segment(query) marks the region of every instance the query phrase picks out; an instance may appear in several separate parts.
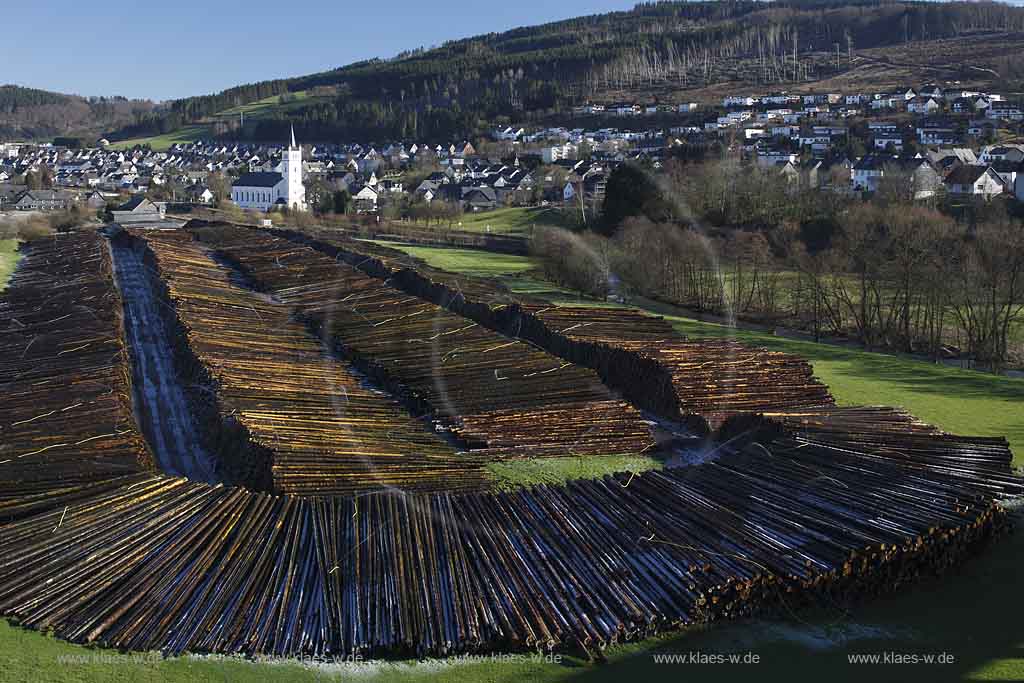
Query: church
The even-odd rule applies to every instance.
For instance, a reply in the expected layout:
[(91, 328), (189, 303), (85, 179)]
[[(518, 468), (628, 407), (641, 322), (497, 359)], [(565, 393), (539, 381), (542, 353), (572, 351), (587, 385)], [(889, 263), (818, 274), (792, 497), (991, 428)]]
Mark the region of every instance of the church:
[(234, 203), (241, 208), (268, 211), (278, 207), (286, 206), (293, 210), (307, 210), (302, 174), (302, 157), (301, 148), (296, 144), (294, 132), (292, 127), (290, 145), (282, 154), (281, 162), (276, 172), (263, 172), (247, 173), (241, 176), (232, 186), (231, 197)]

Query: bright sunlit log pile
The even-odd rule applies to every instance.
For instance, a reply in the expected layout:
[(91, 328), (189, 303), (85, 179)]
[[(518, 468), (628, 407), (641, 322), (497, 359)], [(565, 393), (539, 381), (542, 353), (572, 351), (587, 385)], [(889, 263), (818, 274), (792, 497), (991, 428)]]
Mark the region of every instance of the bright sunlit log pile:
[(146, 235), (145, 242), (155, 256), (155, 269), (166, 282), (171, 305), (188, 331), (187, 342), (214, 379), (223, 411), (238, 420), (253, 441), (270, 453), (272, 490), (283, 493), (325, 495), (397, 487), (407, 490), (453, 490), (482, 488), (486, 483), (482, 469), (483, 457), (458, 452), (425, 423), (412, 417), (394, 400), (367, 386), (347, 365), (325, 354), (321, 344), (309, 335), (304, 325), (291, 319), (290, 307), (272, 302), (232, 281), (228, 270), (214, 261), (208, 250), (185, 233)]
[[(249, 439), (295, 443), (280, 464), (321, 474), (293, 485), (305, 495), (269, 493), (136, 471), (148, 460), (137, 432), (125, 432), (109, 452), (132, 464), (125, 476), (112, 478), (112, 466), (97, 467), (87, 442), (29, 467), (7, 457), (0, 467), (0, 613), (34, 629), (49, 630), (66, 639), (128, 649), (288, 655), (311, 654), (417, 656), (498, 650), (569, 649), (594, 653), (612, 644), (692, 624), (794, 610), (809, 604), (846, 605), (939, 573), (973, 554), (1008, 527), (999, 497), (1022, 494), (1005, 440), (950, 436), (892, 409), (783, 406), (759, 416), (721, 398), (753, 393), (754, 387), (715, 383), (719, 403), (706, 403), (723, 423), (701, 448), (706, 456), (691, 466), (509, 491), (394, 490), (320, 495), (328, 479), (358, 475), (329, 467), (321, 447), (354, 445), (336, 434), (362, 434), (366, 448), (386, 449), (392, 437), (419, 445), (419, 424), (384, 393), (355, 403), (374, 424), (342, 425), (325, 407), (331, 395), (314, 384), (330, 376), (352, 391), (364, 388), (355, 374), (339, 380), (346, 366), (320, 346), (310, 327), (319, 327), (400, 390), (415, 391), (403, 403), (437, 401), (439, 414), (490, 452), (547, 453), (573, 435), (569, 416), (600, 432), (588, 442), (597, 452), (649, 439), (638, 411), (612, 396), (591, 369), (581, 368), (323, 254), (255, 231), (202, 230), (203, 246), (184, 233), (147, 233), (154, 278), (165, 285), (166, 308), (184, 329), (182, 345), (209, 369), (220, 410), (245, 420)], [(57, 354), (83, 345), (90, 334), (111, 347), (105, 374), (122, 378), (108, 407), (130, 423), (128, 376), (107, 252), (98, 238), (81, 236), (54, 248), (37, 242), (0, 303), (4, 387), (30, 393), (39, 411), (29, 416), (24, 399), (0, 406), (0, 426), (14, 423), (94, 395), (72, 379), (100, 358), (86, 355), (66, 366)], [(566, 354), (583, 354), (587, 344), (616, 345), (614, 312), (606, 308), (585, 335), (577, 312), (530, 333)], [(523, 379), (518, 389), (473, 368), (496, 342), (521, 350), (502, 359), (498, 378), (545, 367), (575, 383)], [(19, 324), (54, 330), (43, 355), (33, 355), (28, 332), (9, 348), (6, 335)], [(658, 342), (662, 323), (642, 323), (633, 338), (623, 333), (621, 353), (647, 354), (631, 344)], [(611, 417), (591, 410), (611, 401), (644, 428), (642, 439)], [(84, 305), (95, 314), (68, 328), (50, 323)], [(215, 262), (206, 248), (222, 250), (230, 263)], [(393, 422), (394, 434), (374, 422), (381, 416)], [(276, 300), (247, 289), (260, 283)], [(518, 315), (542, 325), (544, 313)], [(466, 458), (445, 445), (445, 456)], [(690, 396), (714, 394), (697, 386)]]
[(144, 470), (151, 462), (132, 415), (128, 360), (121, 333), (121, 304), (111, 278), (111, 264), (105, 240), (93, 233), (39, 240), (29, 246), (6, 292), (0, 295), (0, 475), (5, 483), (0, 498), (11, 496), (49, 495), (52, 491), (90, 481)]
[[(372, 276), (385, 279), (404, 292), (432, 302), (510, 337), (523, 339), (567, 361), (594, 369), (607, 384), (635, 404), (665, 419), (685, 423), (690, 430), (698, 433), (707, 428), (705, 420), (716, 425), (731, 414), (778, 408), (799, 408), (828, 405), (834, 402), (825, 385), (813, 377), (811, 366), (804, 360), (785, 353), (753, 348), (728, 340), (706, 339), (690, 342), (677, 338), (667, 322), (631, 311), (606, 308), (541, 306), (534, 303), (499, 303), (480, 295), (481, 280), (456, 281), (434, 269), (412, 270), (393, 252), (322, 232), (309, 236), (281, 229), (274, 234), (349, 263)], [(618, 332), (612, 321), (618, 316)]]
[(544, 352), (527, 343), (501, 335), (477, 323), (403, 291), (310, 248), (258, 232), (208, 229), (200, 231), (201, 239), (239, 267), (253, 283), (315, 321), (325, 336), (341, 345), (341, 352), (355, 359), (368, 373), (411, 395), (428, 412), (449, 423), (459, 437), (491, 458), (584, 455), (600, 456), (644, 452), (654, 445), (649, 425), (636, 409), (613, 395), (594, 372)]

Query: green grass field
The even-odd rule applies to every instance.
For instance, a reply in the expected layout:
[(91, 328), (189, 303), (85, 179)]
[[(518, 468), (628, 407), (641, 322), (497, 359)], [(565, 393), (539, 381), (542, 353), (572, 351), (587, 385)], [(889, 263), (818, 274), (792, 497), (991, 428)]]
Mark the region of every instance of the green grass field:
[[(461, 230), (473, 232), (488, 232), (494, 234), (530, 237), (534, 227), (547, 226), (568, 227), (569, 217), (559, 209), (535, 207), (511, 207), (476, 213), (467, 213), (460, 217), (452, 227)], [(423, 227), (436, 227), (435, 223)]]
[(414, 246), (383, 240), (367, 240), (374, 243), (398, 249), (423, 260), (433, 267), (473, 277), (492, 278), (500, 281), (514, 293), (560, 301), (584, 301), (574, 293), (536, 276), (537, 261), (531, 257), (485, 252), (478, 250), (428, 246)]
[(20, 255), (17, 251), (17, 247), (18, 241), (14, 239), (7, 239), (5, 240), (0, 240), (0, 291), (6, 288), (7, 282), (16, 265)]
[(476, 214), (466, 214), (460, 219), (457, 227), (462, 230), (529, 237), (536, 226), (548, 226), (565, 227), (566, 218), (561, 211), (549, 208), (503, 208)]
[(149, 145), (154, 151), (165, 151), (175, 144), (194, 142), (211, 136), (211, 129), (205, 125), (192, 125), (164, 135), (119, 141), (111, 144), (112, 149), (128, 149), (140, 145)]

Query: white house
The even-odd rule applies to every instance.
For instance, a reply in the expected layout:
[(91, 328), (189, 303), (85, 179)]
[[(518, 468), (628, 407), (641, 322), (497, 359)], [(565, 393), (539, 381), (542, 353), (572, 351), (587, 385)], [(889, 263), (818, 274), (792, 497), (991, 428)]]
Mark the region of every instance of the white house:
[(302, 175), (302, 151), (295, 141), (294, 131), (292, 128), (290, 145), (282, 154), (282, 159), (277, 171), (250, 173), (243, 174), (232, 186), (231, 197), (235, 204), (245, 209), (268, 211), (277, 206), (285, 206), (295, 210), (305, 211), (307, 207)]
[(925, 114), (934, 113), (940, 109), (940, 105), (934, 98), (930, 97), (919, 96), (911, 100), (907, 103), (907, 111), (912, 113)]
[(525, 134), (525, 130), (522, 127), (516, 128), (509, 126), (502, 129), (495, 130), (493, 136), (495, 140), (514, 141), (518, 139)]
[(1012, 145), (998, 145), (996, 146), (989, 146), (984, 148), (978, 158), (981, 163), (985, 164), (989, 164), (1000, 161), (1018, 163), (1024, 160), (1024, 151), (1021, 147)]
[(551, 147), (545, 147), (542, 151), (542, 156), (544, 164), (550, 164), (563, 159), (571, 158), (577, 154), (577, 150), (576, 146), (566, 142), (565, 144)]
[(986, 117), (993, 119), (998, 119), (1006, 121), (1019, 121), (1024, 120), (1024, 112), (1021, 107), (1003, 102), (992, 102), (986, 112)]
[(986, 198), (1000, 194), (1004, 191), (1005, 187), (1000, 177), (991, 167), (980, 165), (973, 166), (960, 166), (952, 170), (947, 176), (944, 182), (950, 194), (982, 196)]
[(734, 107), (751, 106), (755, 103), (755, 99), (750, 96), (728, 96), (723, 99), (723, 107)]

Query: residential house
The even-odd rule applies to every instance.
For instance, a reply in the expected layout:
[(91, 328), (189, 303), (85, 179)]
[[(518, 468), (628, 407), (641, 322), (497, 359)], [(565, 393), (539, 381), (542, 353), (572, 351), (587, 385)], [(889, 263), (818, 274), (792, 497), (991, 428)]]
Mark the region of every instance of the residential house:
[(1005, 121), (1020, 121), (1024, 120), (1024, 111), (1020, 106), (1004, 102), (992, 102), (985, 112), (987, 118)]
[(85, 204), (90, 208), (96, 210), (101, 209), (106, 207), (107, 201), (105, 196), (100, 192), (95, 190), (86, 195)]
[(495, 140), (504, 141), (515, 141), (525, 134), (525, 129), (521, 127), (516, 128), (511, 126), (508, 126), (494, 131), (493, 136)]
[(920, 96), (908, 101), (906, 107), (908, 112), (919, 114), (931, 114), (940, 110), (941, 106), (937, 100), (931, 97), (926, 97)]
[(723, 100), (723, 106), (727, 108), (738, 107), (746, 107), (753, 106), (756, 101), (754, 97), (750, 96), (726, 96)]
[(921, 144), (931, 146), (950, 146), (959, 142), (956, 128), (951, 122), (943, 120), (932, 120), (919, 123), (916, 130), (918, 140)]
[(978, 158), (978, 161), (983, 164), (991, 164), (998, 161), (1002, 161), (1018, 163), (1024, 160), (1024, 149), (1016, 145), (999, 145), (984, 148)]
[(898, 132), (878, 132), (873, 139), (873, 145), (876, 150), (892, 150), (896, 152), (902, 152), (904, 144), (902, 134)]
[(998, 160), (990, 164), (991, 168), (999, 177), (1007, 191), (1013, 190), (1016, 186), (1016, 181), (1018, 176), (1024, 169), (1024, 163), (1002, 160)]
[(1001, 178), (991, 167), (984, 165), (977, 165), (973, 166), (959, 166), (955, 168), (946, 176), (944, 183), (948, 192), (954, 195), (982, 196), (986, 199), (1004, 192), (1005, 188)]
[(112, 211), (114, 221), (120, 224), (142, 224), (162, 221), (166, 211), (166, 205), (162, 203), (154, 203), (143, 195), (138, 195)]
[(21, 211), (32, 210), (39, 211), (62, 210), (68, 209), (77, 199), (77, 195), (70, 191), (62, 190), (44, 189), (46, 190), (28, 190), (22, 193), (14, 202), (14, 208)]
[(377, 210), (379, 198), (379, 193), (376, 188), (370, 185), (365, 185), (360, 188), (352, 195), (353, 203), (355, 210), (359, 213), (364, 213), (373, 212)]
[(493, 209), (497, 207), (497, 197), (493, 188), (484, 186), (482, 187), (463, 187), (461, 199), (465, 211), (475, 212)]
[(214, 202), (215, 196), (209, 188), (201, 184), (195, 184), (186, 188), (186, 195), (191, 203), (195, 204), (210, 205)]

